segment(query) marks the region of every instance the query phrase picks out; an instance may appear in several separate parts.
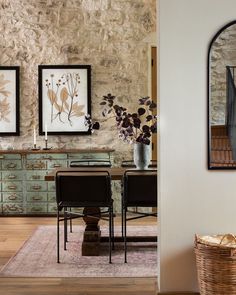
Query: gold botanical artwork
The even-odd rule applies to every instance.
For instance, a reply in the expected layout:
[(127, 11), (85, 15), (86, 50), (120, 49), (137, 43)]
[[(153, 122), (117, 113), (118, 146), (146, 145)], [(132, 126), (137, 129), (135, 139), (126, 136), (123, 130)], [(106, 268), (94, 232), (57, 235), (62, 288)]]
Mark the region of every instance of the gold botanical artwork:
[(0, 75), (0, 121), (4, 121), (9, 123), (10, 121), (9, 117), (10, 113), (10, 104), (9, 100), (10, 98), (11, 92), (6, 90), (5, 86), (12, 81), (8, 80), (5, 80), (5, 77), (3, 73), (1, 74)]
[(45, 84), (47, 88), (47, 96), (50, 102), (51, 109), (50, 110), (50, 122), (52, 123), (56, 121), (63, 124), (69, 122), (70, 126), (72, 126), (72, 117), (81, 117), (85, 115), (84, 109), (86, 105), (82, 104), (79, 104), (79, 90), (80, 78), (79, 73), (72, 72), (74, 73), (65, 73), (61, 75), (60, 79), (56, 80), (54, 74), (49, 74), (50, 78), (45, 79)]

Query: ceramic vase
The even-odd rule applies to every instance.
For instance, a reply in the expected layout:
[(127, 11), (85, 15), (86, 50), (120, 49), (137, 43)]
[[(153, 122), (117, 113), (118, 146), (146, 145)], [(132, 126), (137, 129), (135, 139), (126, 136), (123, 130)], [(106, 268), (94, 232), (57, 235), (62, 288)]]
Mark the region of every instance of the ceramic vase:
[(137, 169), (142, 170), (144, 170), (148, 169), (149, 163), (150, 165), (151, 155), (151, 145), (147, 145), (142, 143), (136, 143), (134, 144), (133, 155), (134, 163)]

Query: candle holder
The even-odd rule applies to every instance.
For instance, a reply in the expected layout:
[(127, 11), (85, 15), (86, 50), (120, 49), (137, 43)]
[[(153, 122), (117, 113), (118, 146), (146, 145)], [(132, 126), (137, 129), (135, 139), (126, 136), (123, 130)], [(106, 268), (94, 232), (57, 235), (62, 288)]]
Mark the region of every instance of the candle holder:
[(52, 147), (48, 147), (48, 141), (49, 140), (45, 139), (45, 148), (44, 146), (43, 150), (50, 150), (51, 148)]
[(33, 148), (31, 148), (31, 150), (35, 150), (36, 151), (41, 149), (35, 145), (37, 144), (33, 144)]

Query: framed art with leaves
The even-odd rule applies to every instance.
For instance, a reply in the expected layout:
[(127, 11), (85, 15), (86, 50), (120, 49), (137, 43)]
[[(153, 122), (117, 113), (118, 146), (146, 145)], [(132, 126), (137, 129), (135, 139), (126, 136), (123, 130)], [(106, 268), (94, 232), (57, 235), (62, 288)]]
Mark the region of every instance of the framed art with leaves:
[(19, 66), (0, 66), (0, 136), (17, 136), (20, 134), (19, 125), (19, 70), (20, 70)]
[(90, 130), (85, 124), (85, 116), (91, 113), (91, 65), (41, 65), (38, 67), (39, 75), (39, 133), (41, 135), (45, 134), (45, 128), (48, 135), (67, 135), (90, 134)]

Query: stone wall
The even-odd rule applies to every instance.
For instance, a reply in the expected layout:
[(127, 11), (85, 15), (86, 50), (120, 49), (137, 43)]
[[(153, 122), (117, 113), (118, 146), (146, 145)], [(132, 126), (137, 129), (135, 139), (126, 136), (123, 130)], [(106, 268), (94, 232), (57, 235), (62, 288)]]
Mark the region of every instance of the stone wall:
[[(156, 0), (10, 0), (0, 0), (0, 65), (20, 65), (20, 110), (20, 127), (21, 137), (0, 138), (0, 143), (3, 148), (7, 145), (20, 148), (32, 144), (33, 125), (38, 126), (38, 65), (43, 64), (55, 65), (60, 64), (90, 64), (92, 68), (92, 114), (95, 119), (102, 120), (101, 111), (99, 104), (101, 97), (109, 92), (117, 96), (120, 103), (124, 103), (127, 107), (134, 108), (136, 104), (136, 99), (147, 94), (148, 87), (147, 74), (148, 61), (147, 56), (148, 44), (142, 40), (156, 30), (155, 23), (156, 13), (155, 8)], [(54, 147), (86, 147), (90, 145), (95, 147), (108, 146), (124, 152), (128, 147), (119, 141), (114, 126), (114, 122), (104, 122), (100, 131), (90, 137), (86, 136), (50, 136), (49, 140)], [(42, 138), (38, 138), (42, 145)]]
[[(101, 121), (101, 130), (97, 131), (91, 136), (49, 136), (49, 145), (58, 148), (70, 148), (109, 147), (115, 149), (114, 158), (115, 165), (124, 158), (131, 157), (131, 147), (118, 139), (114, 120), (103, 121), (100, 105), (101, 97), (107, 93), (111, 93), (117, 96), (119, 103), (126, 105), (130, 109), (135, 110), (138, 98), (148, 95), (148, 57), (149, 43), (142, 41), (156, 30), (156, 0), (0, 0), (0, 64), (10, 66), (16, 65), (20, 66), (20, 137), (0, 137), (0, 148), (27, 148), (33, 144), (33, 126), (38, 127), (38, 65), (83, 64), (88, 64), (92, 66), (92, 115), (94, 119)], [(37, 142), (42, 148), (44, 144), (43, 138), (37, 135)]]
[(224, 30), (215, 41), (212, 46), (211, 53), (210, 63), (211, 75), (211, 88), (210, 92), (211, 102), (211, 125), (224, 125), (225, 123), (226, 94), (226, 66), (236, 66), (236, 25), (233, 25)]

